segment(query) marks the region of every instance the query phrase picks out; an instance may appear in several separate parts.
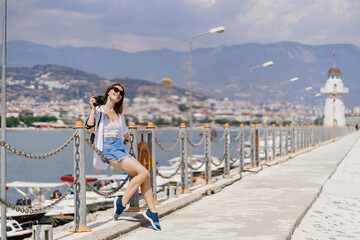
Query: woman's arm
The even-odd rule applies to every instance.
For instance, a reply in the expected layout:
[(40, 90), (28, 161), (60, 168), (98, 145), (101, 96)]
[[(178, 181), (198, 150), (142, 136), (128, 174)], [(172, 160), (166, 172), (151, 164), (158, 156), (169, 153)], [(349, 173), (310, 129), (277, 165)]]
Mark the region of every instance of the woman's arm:
[(87, 118), (86, 127), (86, 132), (89, 134), (93, 133), (95, 130), (95, 118), (96, 106), (95, 108), (94, 104), (96, 101), (94, 97), (92, 96), (90, 99), (89, 103), (91, 108), (91, 110), (88, 120)]

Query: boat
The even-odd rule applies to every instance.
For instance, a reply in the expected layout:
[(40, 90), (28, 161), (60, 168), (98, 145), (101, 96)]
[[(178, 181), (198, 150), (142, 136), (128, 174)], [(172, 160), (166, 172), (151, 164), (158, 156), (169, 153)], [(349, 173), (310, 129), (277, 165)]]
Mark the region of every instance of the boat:
[[(19, 240), (30, 237), (32, 234), (32, 229), (24, 229), (16, 220), (12, 219), (7, 219), (6, 222), (6, 229), (7, 239), (10, 240)], [(1, 224), (0, 226), (0, 232), (1, 230)]]

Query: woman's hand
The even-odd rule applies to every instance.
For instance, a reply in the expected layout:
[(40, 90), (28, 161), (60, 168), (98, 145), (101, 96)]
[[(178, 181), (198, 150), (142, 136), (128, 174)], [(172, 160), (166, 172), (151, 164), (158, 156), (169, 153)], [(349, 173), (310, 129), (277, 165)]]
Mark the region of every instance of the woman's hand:
[(129, 141), (130, 139), (130, 137), (128, 133), (124, 134), (123, 137), (124, 141)]
[(93, 110), (97, 109), (96, 108), (94, 105), (95, 102), (96, 104), (96, 101), (93, 95), (91, 98), (90, 96), (89, 105), (90, 103), (90, 108)]

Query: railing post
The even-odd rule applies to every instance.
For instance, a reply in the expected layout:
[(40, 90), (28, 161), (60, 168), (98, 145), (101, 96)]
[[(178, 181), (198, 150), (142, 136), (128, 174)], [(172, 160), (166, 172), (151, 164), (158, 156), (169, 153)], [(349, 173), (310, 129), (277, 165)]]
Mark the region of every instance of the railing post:
[(150, 130), (151, 132), (152, 133), (148, 134), (148, 138), (147, 140), (150, 153), (151, 161), (152, 165), (150, 173), (150, 179), (153, 193), (154, 201), (155, 205), (160, 205), (159, 201), (157, 199), (157, 188), (156, 177), (157, 175), (156, 170), (157, 168), (156, 163), (155, 144), (155, 127), (153, 123), (152, 122), (148, 122), (148, 124), (146, 128)]
[(294, 153), (295, 151), (295, 143), (294, 139), (295, 135), (295, 129), (294, 125), (291, 125), (290, 128), (290, 137), (291, 149), (291, 153)]
[(210, 124), (206, 123), (205, 124), (204, 126), (205, 136), (204, 152), (205, 158), (205, 184), (213, 184), (212, 180), (211, 163), (211, 131)]
[(251, 164), (251, 168), (255, 168), (256, 166), (255, 157), (256, 159), (255, 154), (256, 150), (254, 149), (256, 148), (255, 143), (255, 128), (253, 123), (250, 128), (250, 143), (251, 149), (250, 154)]
[(184, 162), (184, 163), (181, 168), (181, 186), (182, 188), (181, 193), (191, 193), (191, 191), (189, 189), (189, 182), (188, 165), (188, 161), (187, 142), (186, 143), (187, 135), (187, 128), (185, 123), (181, 123), (180, 128), (180, 162)]
[(254, 131), (255, 137), (255, 160), (256, 166), (259, 166), (259, 148), (260, 138), (259, 134), (260, 134), (259, 128), (259, 124), (256, 124), (255, 127), (255, 133)]
[(275, 128), (275, 124), (272, 124), (272, 147), (273, 157), (273, 161), (276, 157), (276, 139)]
[(283, 128), (281, 123), (279, 126), (279, 156), (280, 158), (283, 154), (283, 141), (282, 137), (283, 133)]
[(86, 165), (85, 160), (86, 162), (85, 149), (85, 128), (81, 121), (77, 121), (74, 127), (73, 126), (74, 131), (78, 133), (78, 137), (75, 137), (74, 142), (74, 182), (79, 179), (79, 183), (75, 186), (74, 191), (74, 220), (75, 226), (69, 231), (76, 232), (90, 232), (91, 230), (87, 227), (86, 222)]
[[(128, 130), (129, 128), (129, 133), (130, 139), (128, 148), (129, 154), (135, 158), (137, 161), (138, 157), (138, 149), (137, 130), (137, 125), (136, 127), (135, 123), (131, 122), (129, 125)], [(141, 210), (141, 208), (139, 206), (139, 190), (137, 189), (136, 191), (130, 199), (130, 206), (128, 210), (126, 211), (131, 212), (140, 212)], [(133, 176), (130, 175), (129, 179), (129, 183), (132, 180)]]
[(285, 128), (286, 132), (285, 136), (286, 138), (286, 142), (285, 146), (286, 150), (285, 149), (285, 154), (286, 156), (289, 152), (289, 130), (290, 130), (288, 125), (287, 124)]
[(244, 156), (245, 158), (244, 151), (244, 147), (245, 135), (244, 124), (241, 124), (240, 127), (239, 132), (240, 130), (239, 143), (239, 162), (239, 172), (242, 172), (244, 169)]
[(269, 146), (268, 141), (268, 127), (266, 123), (264, 126), (264, 146), (265, 158), (265, 162), (268, 163), (269, 161), (269, 157), (268, 150)]
[(230, 134), (229, 125), (227, 122), (224, 126), (224, 154), (225, 158), (224, 163), (224, 177), (229, 177), (230, 175)]

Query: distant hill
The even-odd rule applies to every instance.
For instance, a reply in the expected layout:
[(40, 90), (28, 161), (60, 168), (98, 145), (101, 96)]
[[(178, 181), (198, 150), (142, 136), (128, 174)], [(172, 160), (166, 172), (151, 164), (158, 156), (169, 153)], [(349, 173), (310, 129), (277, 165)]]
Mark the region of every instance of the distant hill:
[[(87, 101), (90, 96), (102, 95), (108, 86), (112, 83), (116, 82), (122, 84), (126, 91), (126, 97), (131, 99), (135, 97), (140, 97), (145, 96), (159, 98), (168, 98), (172, 95), (183, 97), (187, 95), (187, 90), (176, 87), (168, 86), (164, 86), (160, 84), (143, 80), (127, 78), (120, 78), (108, 79), (100, 77), (95, 74), (91, 74), (72, 68), (62, 66), (47, 64), (49, 65), (36, 65), (32, 67), (11, 67), (7, 69), (8, 82), (7, 85), (7, 98), (10, 100), (19, 98), (19, 96), (31, 97), (39, 101), (65, 101), (73, 99), (79, 99), (83, 98)], [(204, 95), (199, 93), (194, 93), (194, 98), (201, 100), (207, 99)]]
[[(253, 71), (253, 80), (254, 88), (253, 93), (255, 102), (261, 102), (277, 100), (288, 101), (303, 101), (307, 104), (320, 104), (323, 99), (314, 97), (321, 87), (325, 85), (327, 72), (333, 65), (334, 60), (332, 55), (334, 48), (336, 52), (336, 66), (340, 68), (343, 73), (344, 85), (350, 90), (344, 99), (346, 107), (352, 107), (360, 104), (358, 96), (360, 72), (357, 65), (360, 61), (360, 48), (350, 44), (335, 44), (314, 46), (291, 42), (278, 42), (280, 43), (263, 44), (253, 43), (204, 49), (198, 48), (193, 50), (193, 78), (195, 90), (212, 97), (227, 97), (244, 100), (249, 98), (249, 68), (259, 65), (270, 60), (275, 62), (274, 67), (260, 68)], [(163, 77), (168, 77), (172, 79), (175, 85), (183, 89), (188, 89), (189, 73), (189, 53), (172, 51), (167, 49), (154, 50), (129, 53), (120, 50), (91, 47), (76, 48), (72, 47), (51, 47), (18, 40), (8, 42), (8, 66), (16, 67), (31, 66), (38, 64), (53, 64), (66, 66), (109, 78), (121, 78), (144, 79), (158, 84)], [(283, 84), (280, 89), (279, 83), (293, 77), (299, 77), (300, 81), (296, 83)], [(297, 92), (308, 86), (312, 86), (314, 90), (307, 92)]]

